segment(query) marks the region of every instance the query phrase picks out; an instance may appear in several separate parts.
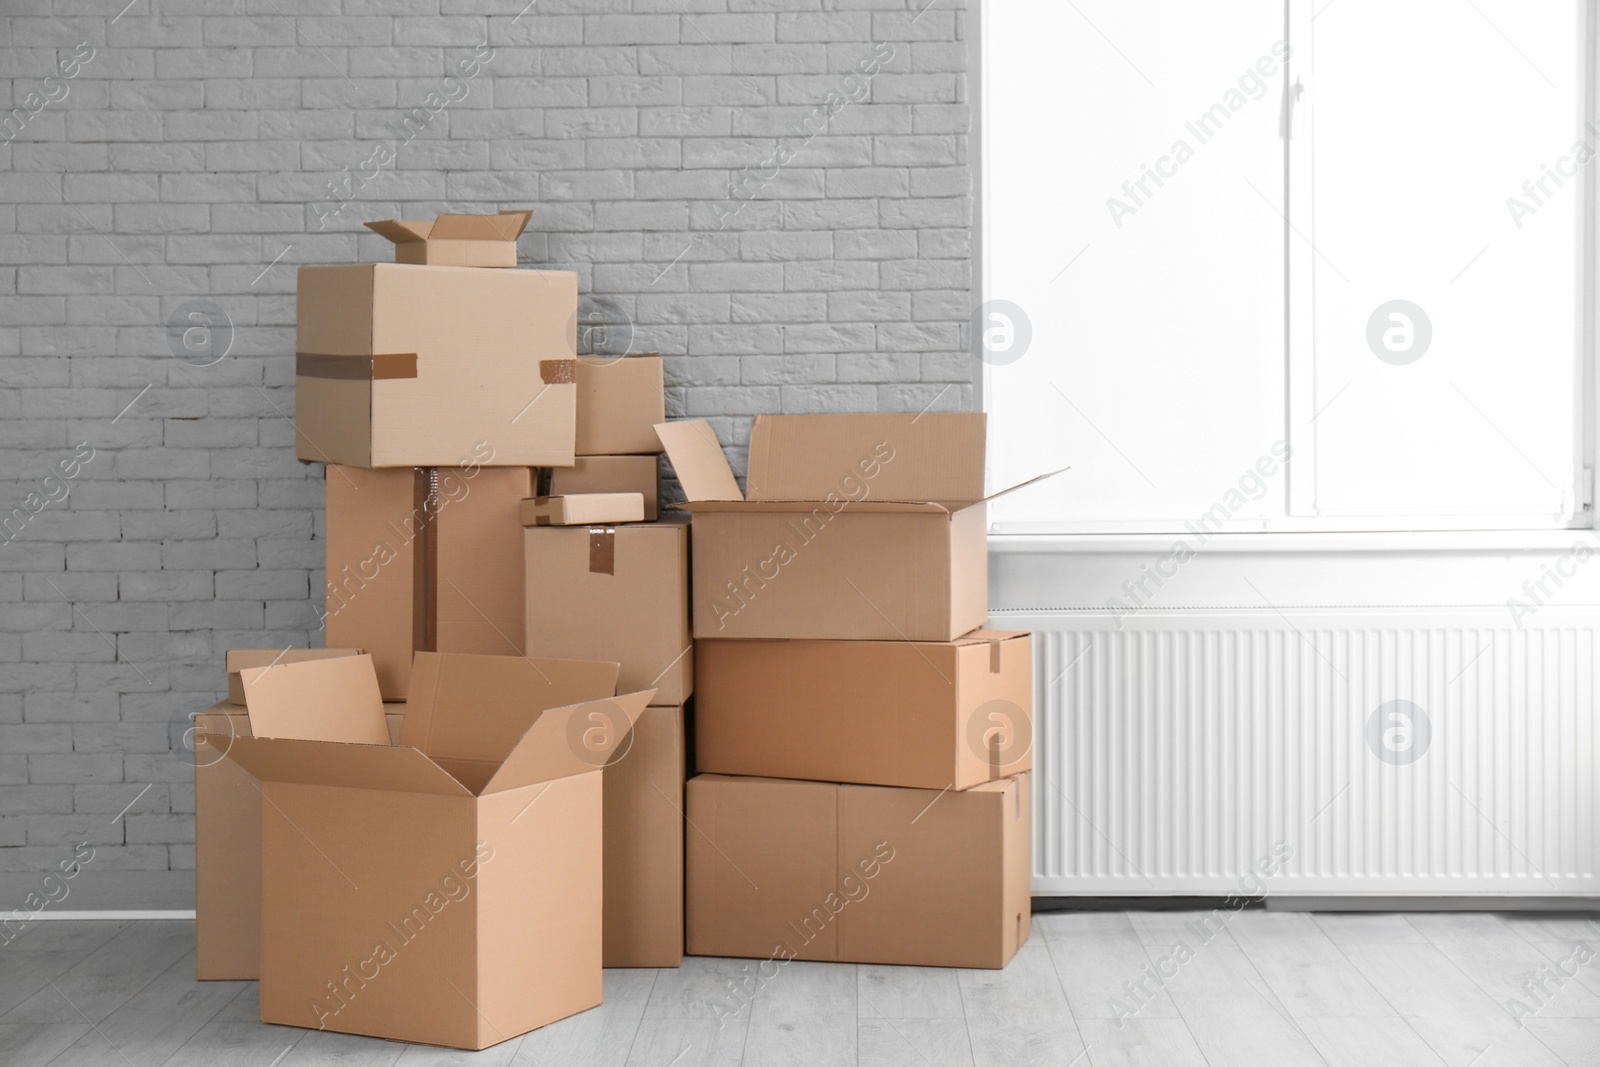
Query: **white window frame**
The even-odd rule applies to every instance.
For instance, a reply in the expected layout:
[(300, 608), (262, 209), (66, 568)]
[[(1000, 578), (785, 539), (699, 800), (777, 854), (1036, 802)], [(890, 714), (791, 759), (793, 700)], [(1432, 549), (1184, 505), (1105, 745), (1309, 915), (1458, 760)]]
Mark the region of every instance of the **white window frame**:
[[(1565, 525), (1554, 525), (1539, 516), (1507, 516), (1490, 522), (1483, 516), (1406, 514), (1397, 516), (1311, 517), (1310, 483), (1291, 462), (1286, 465), (1287, 502), (1293, 518), (1234, 524), (1224, 532), (1248, 535), (1274, 547), (1285, 547), (1311, 539), (1338, 546), (1376, 538), (1387, 544), (1414, 542), (1416, 534), (1442, 545), (1457, 545), (1469, 540), (1474, 547), (1541, 546), (1571, 543), (1571, 531), (1600, 527), (1595, 511), (1600, 390), (1596, 339), (1600, 269), (1597, 265), (1597, 177), (1600, 159), (1583, 168), (1577, 211), (1583, 235), (1578, 316), (1580, 382), (1572, 393), (1579, 439), (1574, 469), (1577, 510)], [(1310, 373), (1314, 352), (1310, 322), (1297, 309), (1312, 308), (1310, 263), (1317, 253), (1297, 233), (1309, 229), (1308, 197), (1294, 194), (1312, 181), (1312, 137), (1289, 138), (1284, 167), (1296, 180), (1288, 189), (1286, 247), (1285, 429), (1291, 445), (1315, 433), (1312, 390), (1294, 390), (1289, 383)], [(989, 300), (989, 244), (984, 239), (988, 205), (984, 193), (984, 167), (989, 155), (984, 115), (988, 2), (982, 0), (968, 54), (975, 72), (972, 135), (980, 154), (974, 177), (974, 239), (977, 249), (972, 295), (974, 308)], [(1085, 521), (1062, 519), (1043, 534), (990, 533), (992, 537), (1036, 546), (1090, 536), (1098, 543), (1176, 533), (1168, 523), (1145, 521)], [(1313, 50), (1297, 43), (1307, 40), (1311, 21), (1330, 0), (1285, 0), (1285, 34), (1295, 51), (1285, 65), (1285, 86), (1300, 77), (1309, 85), (1315, 73)], [(1581, 7), (1581, 48), (1586, 119), (1600, 123), (1600, 0), (1585, 0)], [(980, 359), (981, 339), (974, 334), (968, 338), (974, 370), (974, 393), (982, 409), (988, 410), (990, 366)]]

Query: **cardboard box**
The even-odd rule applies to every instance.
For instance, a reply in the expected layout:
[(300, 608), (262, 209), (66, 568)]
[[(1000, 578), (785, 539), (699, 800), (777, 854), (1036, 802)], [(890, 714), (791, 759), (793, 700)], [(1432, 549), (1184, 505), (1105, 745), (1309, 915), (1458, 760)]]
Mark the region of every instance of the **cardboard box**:
[(711, 426), (701, 419), (658, 425), (661, 440), (689, 499), (694, 535), (693, 613), (695, 637), (947, 641), (985, 625), (987, 613), (986, 500), (984, 492), (984, 414), (927, 413), (920, 415), (757, 416), (751, 432), (747, 493), (741, 493)]
[(329, 644), (362, 648), (373, 655), (384, 699), (406, 698), (414, 650), (519, 655), (523, 652), (521, 503), (533, 490), (530, 469), (484, 467), (381, 470), (329, 467), (326, 473), (326, 640)]
[(473, 463), (506, 466), (569, 466), (573, 462), (577, 395), (574, 372), (578, 278), (569, 272), (383, 264), (301, 267), (298, 278), (296, 392), (297, 455), (301, 460), (364, 467), (467, 466)]
[(662, 448), (653, 427), (665, 420), (664, 370), (661, 357), (656, 352), (618, 357), (586, 356), (578, 359), (575, 369), (578, 397), (576, 455), (659, 454)]
[[(653, 696), (649, 691), (555, 707), (544, 702), (557, 693), (601, 689), (613, 665), (418, 653), (400, 747), (262, 738), (236, 740), (229, 755), (259, 779), (263, 787), (261, 1017), (263, 1021), (468, 1049), (484, 1048), (601, 1003), (602, 769)], [(262, 719), (293, 717), (292, 706), (332, 687), (328, 672), (359, 660), (331, 660), (280, 668), (271, 688), (251, 693), (250, 715), (259, 735)]]
[(476, 267), (516, 267), (517, 240), (534, 213), (530, 210), (500, 212), (494, 215), (440, 214), (435, 221), (386, 220), (366, 223), (367, 227), (394, 242), (396, 263)]
[(605, 967), (680, 967), (684, 946), (683, 913), (684, 787), (686, 775), (685, 709), (681, 707), (648, 707), (635, 724), (631, 739), (604, 770), (604, 858), (603, 963)]
[(697, 955), (790, 959), (974, 968), (1003, 968), (1028, 936), (1031, 910), (1028, 775), (1000, 780), (957, 792), (701, 775), (688, 782), (686, 891), (687, 951)]
[(616, 456), (578, 456), (572, 468), (549, 468), (549, 495), (572, 495), (586, 493), (639, 492), (644, 500), (644, 516), (646, 521), (656, 521), (659, 516), (659, 458), (655, 455), (620, 455)]
[(561, 496), (542, 496), (523, 501), (520, 519), (525, 526), (566, 526), (640, 522), (644, 521), (644, 497), (638, 493), (595, 493)]
[(226, 651), (225, 664), (228, 681), (228, 704), (242, 707), (246, 703), (239, 672), (244, 668), (262, 667), (277, 663), (292, 663), (318, 659), (362, 654), (360, 648), (289, 648), (285, 649), (230, 649)]
[[(195, 968), (197, 980), (257, 980), (260, 974), (261, 842), (261, 790), (251, 774), (226, 757), (234, 739), (252, 737), (249, 720), (242, 706), (220, 703), (193, 717), (196, 863), (196, 929)], [(390, 744), (399, 744), (404, 704), (386, 704), (385, 711)]]
[(697, 642), (696, 771), (724, 774), (957, 790), (1031, 770), (1032, 708), (1031, 637), (1017, 631), (975, 631), (953, 642), (704, 640)]
[(689, 624), (688, 526), (681, 522), (657, 522), (608, 527), (525, 527), (525, 638), (529, 654), (612, 660), (622, 663), (618, 686), (624, 690), (658, 688), (658, 702), (664, 705), (682, 704), (693, 691), (693, 655)]

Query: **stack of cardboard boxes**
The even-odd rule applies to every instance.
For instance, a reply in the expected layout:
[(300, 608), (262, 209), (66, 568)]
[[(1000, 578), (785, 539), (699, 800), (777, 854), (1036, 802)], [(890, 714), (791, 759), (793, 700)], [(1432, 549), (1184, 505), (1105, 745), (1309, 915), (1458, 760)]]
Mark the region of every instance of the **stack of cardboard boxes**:
[(531, 212), (370, 224), (396, 244), (396, 263), (304, 268), (299, 275), (296, 422), (299, 458), (326, 464), (326, 649), (230, 651), (229, 700), (196, 717), (198, 977), (261, 980), (263, 1020), (478, 1049), (600, 1002), (600, 966), (677, 966), (682, 958), (682, 794), (686, 768), (684, 705), (693, 686), (688, 621), (687, 525), (658, 522), (659, 422), (665, 417), (661, 359), (653, 354), (606, 359), (576, 356), (577, 280), (574, 273), (515, 269), (515, 239)]
[[(479, 1049), (600, 1003), (600, 967), (677, 967), (684, 953), (1000, 968), (1028, 935), (1031, 684), (1028, 634), (987, 631), (983, 415), (758, 417), (752, 429), (747, 490), (742, 492), (709, 423), (666, 421), (660, 356), (578, 357), (576, 275), (515, 268), (515, 241), (531, 212), (369, 224), (395, 244), (397, 263), (302, 268), (299, 284), (296, 420), (299, 458), (326, 464), (326, 649), (230, 651), (229, 698), (196, 721), (198, 977), (260, 980), (264, 1021)], [(660, 516), (659, 471), (664, 450), (689, 497), (690, 518)]]
[(970, 414), (759, 416), (752, 427), (746, 492), (741, 493), (709, 423), (675, 422), (657, 428), (690, 503), (694, 536), (693, 619), (697, 643), (696, 776), (688, 783), (687, 941), (690, 954), (991, 968), (1005, 965), (1029, 929), (1029, 791), (1032, 683), (1028, 634), (982, 630), (987, 618), (983, 416)]

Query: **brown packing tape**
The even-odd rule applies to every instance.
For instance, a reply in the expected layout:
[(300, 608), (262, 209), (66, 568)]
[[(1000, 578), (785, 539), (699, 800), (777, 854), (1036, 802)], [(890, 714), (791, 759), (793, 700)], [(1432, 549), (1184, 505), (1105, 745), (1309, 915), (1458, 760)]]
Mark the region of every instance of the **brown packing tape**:
[(990, 639), (989, 643), (990, 649), (990, 674), (999, 674), (1001, 671), (1001, 649), (1002, 639), (997, 637)]
[(296, 352), (296, 376), (301, 377), (346, 380), (385, 380), (417, 378), (417, 355), (413, 353), (396, 353), (365, 355), (336, 355)]
[(590, 541), (589, 572), (611, 575), (615, 573), (615, 529), (595, 527), (590, 529)]
[(564, 384), (570, 384), (575, 382), (575, 359), (553, 359), (540, 361), (540, 371), (541, 379), (545, 385)]
[(433, 651), (437, 649), (438, 565), (437, 557), (438, 543), (436, 526), (438, 472), (436, 468), (415, 468), (414, 503), (415, 513), (421, 517), (416, 546), (413, 554), (415, 599), (414, 632), (416, 650)]

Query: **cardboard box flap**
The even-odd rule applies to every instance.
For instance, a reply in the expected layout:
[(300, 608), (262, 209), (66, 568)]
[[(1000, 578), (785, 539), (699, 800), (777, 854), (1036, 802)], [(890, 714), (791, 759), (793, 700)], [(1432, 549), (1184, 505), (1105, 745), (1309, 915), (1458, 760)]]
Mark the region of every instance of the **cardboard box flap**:
[(847, 497), (852, 485), (867, 484), (874, 500), (975, 503), (984, 497), (986, 415), (979, 413), (929, 413), (917, 414), (832, 414), (756, 417), (752, 426), (746, 496), (751, 500), (823, 500), (831, 493)]
[(227, 650), (225, 654), (225, 669), (227, 673), (238, 673), (245, 669), (265, 667), (281, 663), (296, 662), (307, 660), (348, 657), (362, 654), (362, 650), (355, 648), (321, 648), (259, 649), (240, 648)]
[(998, 641), (1004, 642), (1021, 638), (1031, 638), (1031, 631), (1016, 631), (981, 629), (972, 631), (956, 639), (953, 643), (957, 645), (986, 644)]
[(255, 737), (386, 745), (389, 739), (383, 704), (371, 655), (354, 655), (243, 669), (240, 673), (251, 731)]
[(1008, 494), (1035, 484), (1064, 472), (1071, 468), (1061, 468), (1034, 477), (983, 497), (970, 503), (986, 503)]
[(261, 781), (471, 797), (471, 791), (416, 749), (379, 744), (349, 744), (281, 738), (235, 738), (226, 755)]
[(484, 214), (463, 214), (443, 213), (438, 216), (428, 236), (433, 240), (515, 241), (522, 233), (534, 212), (530, 210), (513, 210), (492, 215)]
[(707, 421), (696, 419), (657, 424), (655, 430), (689, 501), (741, 501), (745, 499), (713, 429)]
[(407, 710), (400, 743), (416, 748), (433, 758), (498, 764), (507, 758), (542, 711), (614, 695), (620, 664), (610, 662), (451, 653), (417, 652), (414, 656)]
[(427, 239), (434, 225), (432, 221), (408, 220), (382, 220), (364, 223), (367, 227), (383, 236), (395, 244), (417, 243)]
[(621, 745), (630, 742), (632, 728), (658, 690), (649, 690), (547, 710), (527, 730), (479, 795), (484, 795), (601, 769), (612, 759)]

